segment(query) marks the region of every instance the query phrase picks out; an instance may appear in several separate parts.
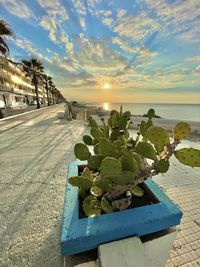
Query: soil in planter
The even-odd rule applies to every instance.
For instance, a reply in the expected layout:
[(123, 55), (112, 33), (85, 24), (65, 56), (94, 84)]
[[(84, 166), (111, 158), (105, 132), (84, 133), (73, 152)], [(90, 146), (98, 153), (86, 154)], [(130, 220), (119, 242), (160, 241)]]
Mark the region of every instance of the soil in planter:
[[(159, 203), (158, 199), (155, 196), (147, 186), (143, 183), (139, 185), (141, 186), (144, 191), (144, 193), (143, 197), (140, 197), (132, 196), (131, 203), (128, 209), (135, 208), (147, 205), (151, 205), (154, 204)], [(79, 218), (86, 218), (86, 217), (82, 209), (83, 201), (84, 200), (79, 197)], [(79, 176), (83, 170), (86, 166), (79, 166), (78, 171), (79, 169)], [(115, 212), (117, 212), (116, 210)], [(124, 196), (125, 198), (125, 195)]]

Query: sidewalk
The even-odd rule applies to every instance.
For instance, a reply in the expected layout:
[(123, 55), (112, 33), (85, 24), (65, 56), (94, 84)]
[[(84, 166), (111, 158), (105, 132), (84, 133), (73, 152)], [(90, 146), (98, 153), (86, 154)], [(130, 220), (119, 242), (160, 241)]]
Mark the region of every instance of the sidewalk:
[[(60, 255), (59, 240), (60, 242), (60, 225), (63, 206), (66, 177), (66, 164), (74, 159), (73, 151), (73, 147), (75, 143), (81, 140), (83, 133), (88, 131), (83, 122), (75, 120), (71, 121), (57, 120), (57, 112), (60, 108), (59, 106), (49, 110), (43, 114), (0, 135), (0, 167), (1, 171), (0, 178), (0, 201), (1, 221), (0, 230), (1, 248), (0, 255), (2, 255), (0, 266), (7, 267), (62, 267), (64, 259)], [(174, 158), (168, 175), (159, 175), (155, 180), (162, 186), (165, 191), (181, 208), (184, 212), (184, 216), (177, 239), (174, 245), (174, 250), (171, 252), (167, 267), (179, 266), (199, 266), (200, 258), (200, 179), (199, 170), (182, 165), (178, 165)], [(65, 257), (65, 267), (71, 267), (79, 263), (94, 260), (96, 256), (96, 252), (90, 252), (69, 257)], [(188, 146), (200, 147), (200, 144), (187, 141), (184, 143)]]

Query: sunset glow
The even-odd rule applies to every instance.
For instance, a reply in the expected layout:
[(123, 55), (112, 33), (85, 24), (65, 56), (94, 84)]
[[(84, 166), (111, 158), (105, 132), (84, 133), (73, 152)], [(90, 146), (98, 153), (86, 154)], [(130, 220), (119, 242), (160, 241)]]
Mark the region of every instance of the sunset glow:
[(103, 89), (110, 89), (110, 84), (106, 83), (105, 83), (103, 87)]

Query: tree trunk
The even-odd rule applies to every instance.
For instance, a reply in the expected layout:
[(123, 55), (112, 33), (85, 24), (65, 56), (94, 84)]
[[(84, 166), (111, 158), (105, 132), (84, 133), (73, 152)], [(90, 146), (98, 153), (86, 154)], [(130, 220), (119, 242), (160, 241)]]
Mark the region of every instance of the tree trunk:
[(34, 73), (33, 82), (35, 86), (36, 99), (37, 105), (37, 109), (40, 109), (39, 95), (38, 90), (38, 80), (35, 74)]
[(47, 95), (47, 105), (50, 106), (49, 95), (49, 91), (47, 83), (46, 82), (45, 87)]

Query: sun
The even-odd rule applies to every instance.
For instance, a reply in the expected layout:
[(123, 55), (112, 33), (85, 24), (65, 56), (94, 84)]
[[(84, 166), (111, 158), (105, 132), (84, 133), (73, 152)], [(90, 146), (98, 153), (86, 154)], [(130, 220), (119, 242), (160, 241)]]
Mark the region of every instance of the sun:
[(103, 89), (110, 89), (110, 84), (106, 83), (105, 83), (103, 87)]

